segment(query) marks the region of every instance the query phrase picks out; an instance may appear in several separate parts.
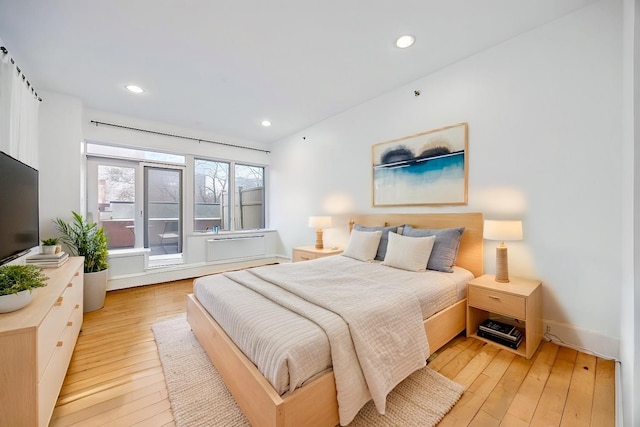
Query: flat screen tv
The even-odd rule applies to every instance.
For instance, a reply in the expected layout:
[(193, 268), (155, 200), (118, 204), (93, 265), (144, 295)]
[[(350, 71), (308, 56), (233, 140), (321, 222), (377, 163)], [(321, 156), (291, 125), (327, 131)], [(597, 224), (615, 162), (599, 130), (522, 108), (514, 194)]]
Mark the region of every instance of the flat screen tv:
[(22, 255), (30, 249), (39, 245), (38, 171), (35, 169), (0, 151), (0, 266)]

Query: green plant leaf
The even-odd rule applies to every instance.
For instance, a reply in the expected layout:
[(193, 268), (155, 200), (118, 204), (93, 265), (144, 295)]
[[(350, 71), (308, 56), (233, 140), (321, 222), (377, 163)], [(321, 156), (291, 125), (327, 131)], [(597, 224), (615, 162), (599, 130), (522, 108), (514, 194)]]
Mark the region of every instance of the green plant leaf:
[(99, 227), (96, 223), (89, 223), (78, 213), (72, 211), (73, 219), (68, 223), (58, 217), (54, 221), (57, 229), (61, 234), (61, 240), (68, 247), (71, 254), (75, 256), (84, 256), (84, 272), (89, 273), (101, 271), (108, 268), (107, 257), (108, 259), (108, 241), (103, 229)]
[(4, 295), (15, 294), (22, 291), (27, 290), (31, 291), (36, 288), (46, 286), (47, 277), (43, 272), (41, 268), (33, 265), (4, 265), (0, 267), (0, 296)]

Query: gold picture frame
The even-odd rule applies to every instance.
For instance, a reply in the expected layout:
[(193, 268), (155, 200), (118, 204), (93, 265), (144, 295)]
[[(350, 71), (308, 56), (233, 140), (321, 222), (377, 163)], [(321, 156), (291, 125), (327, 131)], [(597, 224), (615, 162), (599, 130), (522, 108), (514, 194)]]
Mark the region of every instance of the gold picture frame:
[(433, 205), (467, 205), (468, 171), (468, 123), (465, 122), (377, 144), (372, 145), (372, 203), (374, 207), (389, 206)]

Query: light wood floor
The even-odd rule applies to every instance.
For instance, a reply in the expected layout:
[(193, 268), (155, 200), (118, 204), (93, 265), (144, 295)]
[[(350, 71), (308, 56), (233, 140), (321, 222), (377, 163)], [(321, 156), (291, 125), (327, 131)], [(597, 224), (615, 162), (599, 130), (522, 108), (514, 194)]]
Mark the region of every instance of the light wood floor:
[[(104, 309), (85, 315), (83, 327), (51, 422), (52, 426), (82, 425), (141, 426), (170, 426), (174, 424), (156, 345), (150, 327), (153, 323), (185, 312), (185, 296), (192, 291), (191, 279), (137, 288), (108, 292)], [(494, 346), (459, 336), (437, 354), (428, 366), (467, 387), (464, 395), (439, 426), (590, 426), (605, 427), (614, 425), (614, 363), (550, 343), (544, 342), (530, 361)]]

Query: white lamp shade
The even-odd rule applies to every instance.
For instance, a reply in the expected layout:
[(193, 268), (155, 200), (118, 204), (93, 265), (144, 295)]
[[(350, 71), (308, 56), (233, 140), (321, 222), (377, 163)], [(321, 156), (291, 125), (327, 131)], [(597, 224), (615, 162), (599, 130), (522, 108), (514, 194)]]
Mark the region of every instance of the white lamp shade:
[(507, 241), (522, 240), (523, 236), (522, 225), (522, 221), (518, 220), (484, 220), (483, 236), (486, 240)]
[(311, 228), (319, 229), (328, 228), (332, 226), (332, 220), (330, 216), (310, 216), (309, 219), (308, 226)]

